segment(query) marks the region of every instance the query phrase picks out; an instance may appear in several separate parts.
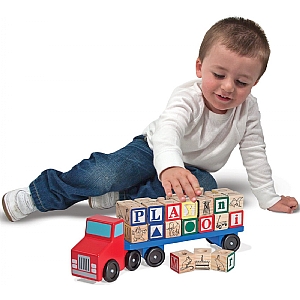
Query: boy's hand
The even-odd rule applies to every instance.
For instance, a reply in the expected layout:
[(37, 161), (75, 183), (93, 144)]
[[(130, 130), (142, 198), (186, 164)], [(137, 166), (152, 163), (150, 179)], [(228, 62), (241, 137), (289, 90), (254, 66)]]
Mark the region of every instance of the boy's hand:
[(269, 208), (267, 209), (274, 212), (292, 213), (298, 208), (298, 204), (297, 200), (293, 197), (285, 196), (281, 196), (281, 199), (275, 204)]
[(180, 167), (172, 167), (164, 170), (161, 174), (161, 179), (166, 195), (170, 197), (173, 193), (172, 191), (173, 189), (180, 201), (185, 201), (185, 194), (189, 197), (191, 201), (196, 201), (196, 197), (201, 195), (201, 191), (199, 183), (196, 177), (188, 170), (184, 168)]

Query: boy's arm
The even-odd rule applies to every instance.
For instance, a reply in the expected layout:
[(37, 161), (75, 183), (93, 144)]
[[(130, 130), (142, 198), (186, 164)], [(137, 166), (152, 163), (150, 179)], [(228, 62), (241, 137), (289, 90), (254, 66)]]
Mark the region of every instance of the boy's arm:
[(294, 211), (298, 206), (296, 199), (291, 197), (280, 196), (276, 194), (272, 177), (272, 172), (269, 164), (267, 158), (264, 139), (260, 121), (260, 115), (256, 100), (250, 104), (250, 105), (246, 129), (243, 138), (240, 143), (240, 150), (244, 165), (246, 168), (248, 175), (248, 179), (252, 190), (259, 202), (260, 207), (271, 211), (286, 212)]

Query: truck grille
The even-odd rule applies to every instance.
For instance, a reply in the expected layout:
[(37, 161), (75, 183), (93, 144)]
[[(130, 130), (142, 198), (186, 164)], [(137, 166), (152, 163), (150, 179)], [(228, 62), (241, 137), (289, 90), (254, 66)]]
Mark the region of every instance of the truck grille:
[(78, 269), (81, 270), (88, 272), (90, 272), (90, 257), (86, 256), (78, 255)]

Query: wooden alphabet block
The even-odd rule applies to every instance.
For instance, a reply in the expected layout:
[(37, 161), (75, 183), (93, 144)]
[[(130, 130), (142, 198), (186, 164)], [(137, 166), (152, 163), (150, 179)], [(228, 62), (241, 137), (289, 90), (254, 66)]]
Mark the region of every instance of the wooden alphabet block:
[(186, 201), (181, 203), (182, 207), (182, 219), (198, 218), (198, 203), (197, 201), (195, 202), (190, 201)]
[(209, 191), (205, 192), (205, 196), (206, 196), (210, 197), (214, 199), (214, 214), (217, 214), (228, 213), (229, 209), (229, 197), (226, 195), (218, 192), (214, 192)]
[(213, 230), (221, 230), (228, 229), (229, 225), (228, 222), (229, 224), (229, 214), (227, 213), (223, 213), (225, 214), (221, 214), (215, 215), (215, 229)]
[(192, 218), (194, 219), (182, 219), (182, 235), (185, 235), (195, 233), (198, 231), (198, 219), (196, 218)]
[(194, 249), (195, 263), (195, 269), (198, 270), (209, 270), (211, 265), (211, 248), (196, 248)]
[(211, 216), (203, 216), (199, 217), (199, 223), (198, 221), (199, 227), (198, 225), (198, 230), (200, 233), (207, 232), (215, 230), (215, 216), (213, 215), (209, 215)]
[(214, 270), (225, 272), (228, 272), (234, 268), (235, 264), (235, 252), (233, 251), (221, 249), (222, 250), (217, 250), (212, 253), (211, 256), (211, 269)]
[(168, 221), (181, 220), (182, 214), (182, 209), (181, 202), (175, 199), (166, 199), (158, 198), (158, 200), (156, 200), (165, 206), (165, 221)]
[(124, 239), (131, 243), (135, 243), (144, 242), (148, 240), (148, 226), (147, 224), (134, 226), (131, 226), (125, 223), (124, 224)]
[(237, 192), (233, 191), (228, 193), (227, 194), (229, 198), (229, 212), (238, 211), (243, 210), (244, 196), (241, 194)]
[(231, 212), (229, 214), (229, 227), (232, 228), (236, 227), (243, 226), (243, 210), (239, 211), (237, 211)]
[(192, 271), (196, 270), (195, 269), (195, 262), (194, 253), (191, 252), (186, 250), (180, 250), (182, 251), (171, 252), (170, 255), (170, 268), (176, 272), (180, 274), (180, 273), (184, 273)]
[(165, 224), (163, 223), (158, 224), (154, 223), (150, 224), (148, 224), (148, 226), (149, 240), (159, 239), (164, 237), (164, 230)]
[(149, 224), (160, 223), (164, 222), (165, 218), (165, 206), (161, 203), (155, 200), (149, 200), (147, 201), (142, 203), (142, 205), (146, 207), (147, 211), (147, 223)]
[(198, 205), (199, 209), (198, 216), (202, 216), (211, 215), (214, 213), (214, 200), (212, 197), (208, 197), (208, 196), (203, 195), (198, 197), (197, 196)]
[(147, 220), (146, 207), (139, 203), (135, 201), (131, 200), (125, 200), (121, 201), (117, 201), (116, 204), (116, 216), (123, 219), (125, 223), (126, 223), (131, 226), (137, 225), (141, 225), (146, 224)]
[(173, 221), (166, 221), (165, 224), (165, 236), (166, 238), (170, 238), (178, 236), (181, 236), (181, 220), (175, 220)]

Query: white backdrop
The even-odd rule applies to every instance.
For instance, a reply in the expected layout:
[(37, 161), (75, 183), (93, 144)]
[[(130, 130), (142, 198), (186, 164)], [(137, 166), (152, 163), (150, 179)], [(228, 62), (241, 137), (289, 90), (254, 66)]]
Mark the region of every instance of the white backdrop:
[[(267, 147), (267, 151), (278, 193), (292, 195), (299, 199), (298, 178), (299, 163), (297, 150), (299, 93), (298, 81), (299, 19), (296, 1), (274, 1), (262, 6), (262, 1), (147, 1), (118, 0), (104, 1), (0, 1), (0, 86), (1, 111), (0, 144), (0, 195), (12, 189), (26, 186), (45, 169), (50, 168), (66, 171), (94, 151), (111, 152), (123, 146), (142, 131), (145, 126), (162, 112), (174, 88), (182, 83), (195, 78), (195, 62), (201, 41), (207, 29), (222, 17), (239, 16), (252, 19), (260, 24), (268, 36), (272, 53), (267, 72), (253, 91), (259, 102)], [(298, 280), (293, 273), (299, 269), (299, 213), (284, 215), (261, 210), (250, 191), (238, 151), (234, 152), (227, 165), (215, 175), (221, 187), (230, 187), (245, 194), (245, 232), (240, 234), (242, 245), (237, 253), (235, 269), (226, 274), (212, 271), (200, 271), (179, 275), (168, 268), (169, 251), (208, 246), (206, 241), (191, 242), (166, 246), (166, 262), (158, 268), (142, 266), (135, 272), (123, 271), (117, 281), (111, 284), (103, 283), (89, 284), (72, 277), (70, 271), (70, 250), (83, 236), (86, 217), (99, 212), (89, 208), (87, 202), (82, 202), (65, 211), (42, 214), (36, 213), (19, 222), (9, 223), (1, 209), (0, 216), (1, 268), (0, 293), (9, 295), (9, 299), (20, 299), (24, 295), (36, 299), (56, 297), (71, 299), (108, 296), (117, 299), (125, 297), (152, 299), (160, 296), (162, 290), (175, 299), (206, 296), (215, 299), (231, 299), (243, 296), (284, 296), (297, 300), (299, 293)], [(107, 214), (114, 215), (114, 210), (107, 210)]]

